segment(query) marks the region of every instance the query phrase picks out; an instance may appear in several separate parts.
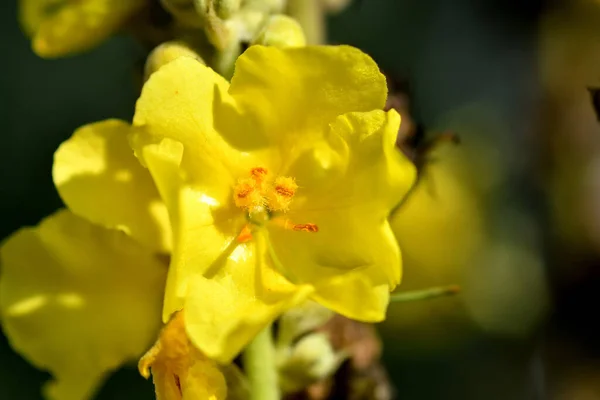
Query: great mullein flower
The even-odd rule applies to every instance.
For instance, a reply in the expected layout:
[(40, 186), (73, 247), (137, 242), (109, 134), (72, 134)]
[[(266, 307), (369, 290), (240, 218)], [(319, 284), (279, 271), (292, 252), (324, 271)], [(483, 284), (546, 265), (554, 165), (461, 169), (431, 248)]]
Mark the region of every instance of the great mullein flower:
[(32, 38), (32, 48), (37, 55), (47, 58), (60, 57), (88, 50), (98, 45), (110, 36), (120, 30), (128, 20), (146, 4), (148, 0), (19, 0), (19, 11), (21, 24), (26, 33)]
[[(386, 217), (403, 198), (415, 180), (415, 168), (394, 146), (401, 117), (394, 111), (383, 112), (387, 86), (374, 61), (358, 50), (347, 46), (286, 49), (252, 46), (238, 59), (232, 84), (193, 58), (181, 57), (151, 75), (137, 104), (133, 126), (121, 121), (106, 121), (80, 128), (55, 154), (54, 181), (69, 210), (60, 211), (34, 228), (24, 228), (7, 240), (1, 248), (0, 304), (3, 327), (13, 347), (39, 368), (50, 371), (55, 379), (47, 392), (50, 399), (71, 400), (87, 399), (111, 370), (146, 353), (138, 365), (143, 376), (152, 372), (159, 399), (223, 398), (225, 392), (224, 381), (213, 360), (228, 363), (255, 335), (287, 309), (310, 298), (343, 315), (363, 321), (384, 320), (390, 292), (400, 281), (400, 251)], [(158, 335), (161, 299), (164, 328)], [(171, 257), (165, 289), (164, 280), (167, 271), (165, 253)]]
[(343, 315), (363, 321), (378, 322), (384, 319), (390, 293), (401, 280), (400, 250), (387, 220), (388, 214), (401, 201), (415, 180), (415, 168), (394, 145), (401, 117), (394, 111), (383, 112), (387, 92), (385, 79), (372, 59), (355, 48), (345, 46), (290, 48), (251, 46), (237, 61), (231, 83), (197, 61), (183, 57), (161, 68), (149, 78), (137, 103), (131, 144), (141, 162), (148, 168), (171, 216), (174, 233), (174, 246), (166, 288), (163, 319), (166, 323), (176, 311), (185, 310), (185, 329), (192, 343), (210, 358), (228, 363), (253, 337), (284, 310), (310, 298)]
[[(159, 333), (167, 267), (166, 256), (171, 250), (171, 232), (167, 211), (147, 171), (139, 164), (128, 144), (127, 137), (132, 128), (127, 122), (109, 120), (81, 127), (56, 151), (53, 172), (55, 184), (68, 209), (60, 210), (33, 228), (23, 228), (5, 241), (0, 249), (2, 272), (0, 279), (0, 308), (3, 329), (13, 347), (35, 366), (51, 373), (53, 380), (44, 390), (46, 398), (56, 400), (89, 400), (111, 372), (126, 363), (135, 363), (153, 343)], [(187, 389), (191, 396), (209, 391), (222, 394), (226, 388), (220, 372), (209, 359), (180, 346), (178, 355), (203, 366), (204, 374)], [(161, 337), (176, 343), (186, 342), (177, 329), (163, 330)], [(187, 376), (186, 368), (179, 368), (176, 373)]]

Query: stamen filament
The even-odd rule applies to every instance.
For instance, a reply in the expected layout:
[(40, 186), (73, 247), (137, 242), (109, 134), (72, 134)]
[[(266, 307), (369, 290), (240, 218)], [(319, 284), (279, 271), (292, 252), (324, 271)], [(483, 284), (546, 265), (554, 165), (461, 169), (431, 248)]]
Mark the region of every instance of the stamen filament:
[(252, 240), (252, 232), (248, 224), (244, 226), (239, 234), (236, 239), (238, 243), (245, 243), (251, 240)]
[(319, 231), (318, 225), (310, 223), (306, 223), (308, 224), (295, 224), (292, 229), (295, 231), (303, 231), (315, 233)]

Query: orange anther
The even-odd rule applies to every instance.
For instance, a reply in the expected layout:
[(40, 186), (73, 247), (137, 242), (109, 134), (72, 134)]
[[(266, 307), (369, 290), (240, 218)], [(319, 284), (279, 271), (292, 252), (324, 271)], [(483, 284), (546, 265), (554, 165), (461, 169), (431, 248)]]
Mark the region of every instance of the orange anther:
[(256, 186), (255, 181), (250, 178), (240, 179), (234, 189), (233, 193), (236, 206), (247, 209), (263, 204), (264, 200), (262, 195)]
[(245, 225), (239, 234), (236, 239), (238, 243), (245, 243), (251, 240), (252, 240), (252, 233), (250, 228), (249, 225)]
[(255, 167), (250, 170), (250, 173), (251, 175), (257, 182), (262, 180), (263, 177), (268, 173), (267, 169), (266, 169), (262, 167)]
[(307, 224), (295, 224), (292, 229), (296, 231), (301, 231), (312, 232), (314, 233), (319, 231), (319, 227), (315, 224), (309, 223)]
[(247, 197), (253, 190), (253, 188), (249, 185), (244, 185), (238, 189), (236, 195), (239, 199), (243, 199)]
[(283, 186), (277, 186), (276, 185), (275, 190), (279, 195), (287, 197), (291, 197), (294, 196), (295, 192), (296, 191), (291, 188)]
[(272, 180), (267, 169), (262, 167), (255, 167), (250, 169), (250, 176), (239, 179), (233, 191), (235, 205), (248, 211), (266, 207), (267, 211), (274, 212), (287, 212), (298, 186), (293, 177), (279, 176)]

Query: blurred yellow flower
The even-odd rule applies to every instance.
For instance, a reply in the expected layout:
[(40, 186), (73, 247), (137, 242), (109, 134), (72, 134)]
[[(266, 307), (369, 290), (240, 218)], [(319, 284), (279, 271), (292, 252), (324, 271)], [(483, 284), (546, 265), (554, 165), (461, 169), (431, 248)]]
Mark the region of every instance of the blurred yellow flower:
[(415, 282), (415, 288), (427, 286), (438, 286), (453, 283), (460, 279), (460, 272), (473, 256), (474, 252), (481, 247), (483, 236), (483, 213), (480, 199), (474, 189), (472, 179), (460, 171), (466, 167), (459, 157), (467, 158), (467, 154), (459, 149), (451, 149), (451, 153), (437, 151), (436, 161), (427, 166), (419, 183), (414, 189), (406, 202), (391, 218), (391, 225), (403, 250), (405, 263), (413, 268), (412, 279), (420, 278), (419, 282)]
[(80, 127), (56, 152), (53, 173), (55, 184), (69, 210), (61, 210), (46, 219), (36, 228), (23, 228), (4, 242), (0, 248), (2, 271), (0, 279), (0, 309), (3, 328), (13, 348), (38, 368), (49, 371), (54, 379), (45, 389), (46, 398), (57, 400), (83, 400), (91, 398), (110, 372), (127, 362), (136, 361), (152, 343), (158, 333), (167, 266), (158, 253), (168, 252), (171, 246), (170, 229), (167, 212), (146, 169), (140, 166), (127, 142), (130, 125), (117, 119)]
[[(462, 147), (436, 150), (435, 161), (426, 166), (418, 183), (405, 203), (391, 218), (391, 225), (402, 249), (405, 271), (404, 290), (414, 290), (422, 288), (457, 284), (464, 289), (465, 275), (474, 261), (476, 254), (484, 245), (484, 217), (480, 195), (474, 188), (473, 179), (465, 170), (469, 164), (465, 161), (469, 155)], [(388, 330), (393, 336), (400, 328), (409, 339), (412, 346), (430, 350), (439, 347), (443, 347), (456, 340), (465, 337), (464, 328), (469, 327), (468, 318), (462, 305), (464, 295), (442, 300), (417, 302), (406, 307), (400, 306), (390, 307), (388, 318), (382, 328), (384, 332)], [(453, 328), (438, 334), (448, 326), (449, 320), (454, 324)]]
[(37, 55), (46, 58), (60, 57), (88, 50), (97, 45), (119, 30), (131, 17), (145, 5), (146, 0), (19, 0), (19, 15), (22, 27), (32, 39), (32, 48)]
[(230, 361), (260, 330), (283, 311), (309, 297), (346, 316), (365, 321), (384, 320), (390, 291), (401, 281), (400, 251), (387, 219), (390, 210), (400, 202), (415, 180), (415, 167), (394, 147), (401, 117), (394, 111), (382, 112), (387, 93), (385, 79), (372, 59), (355, 48), (343, 46), (278, 49), (253, 45), (238, 59), (231, 84), (201, 63), (184, 57), (164, 66), (150, 77), (137, 104), (131, 143), (140, 161), (148, 168), (169, 211), (174, 232), (174, 247), (165, 296), (163, 319), (166, 323), (175, 311), (186, 310), (185, 327), (192, 342), (209, 357), (224, 362)]
[(137, 360), (154, 340), (160, 326), (160, 311), (167, 268), (157, 257), (123, 233), (94, 225), (66, 210), (62, 210), (42, 221), (38, 227), (21, 229), (4, 242), (0, 250), (2, 273), (0, 281), (0, 307), (3, 329), (12, 347), (35, 366), (52, 373), (53, 381), (45, 387), (45, 398), (53, 400), (83, 400), (91, 398), (111, 372), (125, 363)]

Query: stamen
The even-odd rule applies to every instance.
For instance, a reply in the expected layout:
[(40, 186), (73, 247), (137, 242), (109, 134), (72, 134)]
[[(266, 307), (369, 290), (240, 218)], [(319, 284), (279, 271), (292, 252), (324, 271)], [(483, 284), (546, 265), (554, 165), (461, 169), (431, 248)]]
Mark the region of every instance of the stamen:
[(250, 228), (249, 225), (245, 225), (241, 232), (239, 234), (236, 240), (240, 243), (245, 243), (251, 240), (252, 240), (252, 233)]
[(306, 223), (308, 224), (297, 224), (293, 225), (292, 229), (295, 231), (303, 231), (315, 233), (319, 231), (318, 225), (310, 223)]
[(273, 211), (288, 211), (289, 207), (298, 187), (294, 179), (290, 177), (281, 176), (276, 178), (274, 185), (274, 189), (268, 193), (267, 199), (269, 208)]
[(294, 195), (294, 191), (288, 188), (280, 186), (276, 186), (275, 189), (278, 194), (282, 196), (288, 197), (292, 197)]
[(267, 169), (262, 167), (255, 167), (250, 170), (251, 175), (257, 182), (261, 182), (262, 180), (268, 173)]
[[(269, 173), (267, 169), (262, 167), (255, 167), (250, 170), (249, 177), (239, 179), (234, 189), (234, 199), (236, 206), (245, 209), (249, 214), (250, 219), (255, 221), (266, 222), (270, 217), (270, 212), (275, 212), (280, 211), (287, 212), (298, 187), (293, 177), (279, 176), (273, 180), (267, 178)], [(261, 217), (254, 219), (254, 215)]]
[(302, 231), (308, 232), (315, 233), (319, 231), (318, 225), (314, 224), (315, 223), (297, 224), (293, 223), (291, 220), (282, 218), (276, 218), (271, 221), (275, 224), (287, 230)]
[(236, 196), (240, 199), (244, 199), (250, 194), (253, 189), (253, 188), (248, 185), (246, 185), (240, 187)]
[(290, 197), (294, 195), (298, 187), (296, 183), (294, 178), (285, 176), (281, 176), (276, 178), (275, 183), (275, 190), (281, 195), (285, 196)]
[(245, 179), (240, 179), (234, 189), (234, 199), (236, 206), (243, 208), (248, 209), (255, 207), (264, 205), (265, 201), (263, 196), (256, 183), (253, 179), (247, 178), (243, 178)]

